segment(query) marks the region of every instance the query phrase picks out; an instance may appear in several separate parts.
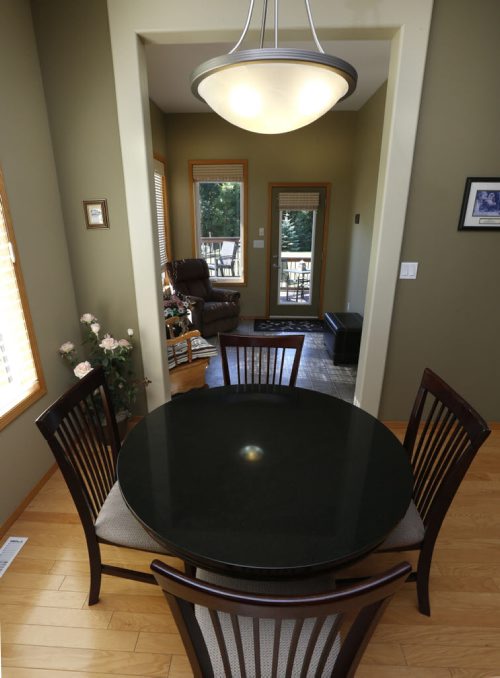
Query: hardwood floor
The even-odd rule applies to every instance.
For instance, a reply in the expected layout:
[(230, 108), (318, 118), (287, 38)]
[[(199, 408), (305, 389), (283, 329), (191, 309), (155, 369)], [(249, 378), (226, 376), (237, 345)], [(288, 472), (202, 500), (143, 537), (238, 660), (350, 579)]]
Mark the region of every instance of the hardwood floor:
[[(100, 602), (91, 608), (87, 607), (88, 567), (82, 529), (61, 476), (58, 471), (39, 492), (5, 536), (28, 536), (28, 541), (0, 582), (0, 605), (2, 678), (186, 678), (192, 675), (173, 621), (164, 598), (157, 587), (104, 576)], [(414, 585), (408, 583), (390, 604), (365, 654), (356, 678), (500, 678), (500, 429), (496, 429), (473, 463), (448, 514), (437, 545), (431, 576), (432, 618), (418, 614)], [(105, 547), (107, 560), (118, 565), (132, 565), (147, 571), (151, 557), (142, 553)], [(363, 564), (377, 570), (398, 559), (398, 555), (386, 554)], [(180, 561), (169, 559), (170, 563), (180, 567)]]

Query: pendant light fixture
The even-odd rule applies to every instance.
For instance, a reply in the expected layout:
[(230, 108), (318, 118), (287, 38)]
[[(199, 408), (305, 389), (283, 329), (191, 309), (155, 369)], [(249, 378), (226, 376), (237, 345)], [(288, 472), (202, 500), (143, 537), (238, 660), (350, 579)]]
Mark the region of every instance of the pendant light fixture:
[(196, 68), (191, 77), (191, 88), (194, 95), (205, 102), (219, 115), (238, 127), (254, 132), (266, 134), (276, 134), (291, 131), (309, 124), (330, 110), (338, 101), (347, 97), (356, 89), (357, 72), (348, 62), (325, 53), (317, 37), (308, 0), (305, 4), (312, 36), (318, 51), (278, 47), (278, 0), (274, 0), (274, 47), (263, 47), (267, 15), (267, 0), (263, 0), (263, 9), (259, 48), (237, 51), (248, 31), (252, 16), (255, 0), (250, 0), (247, 19), (239, 40), (229, 53), (206, 61)]

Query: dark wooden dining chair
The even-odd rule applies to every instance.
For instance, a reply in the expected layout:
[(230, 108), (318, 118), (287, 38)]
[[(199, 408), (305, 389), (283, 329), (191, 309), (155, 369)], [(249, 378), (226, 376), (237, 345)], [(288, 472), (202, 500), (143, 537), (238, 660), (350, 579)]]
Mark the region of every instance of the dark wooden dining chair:
[(220, 334), (219, 338), (224, 384), (266, 384), (295, 386), (298, 372), (304, 339), (304, 335), (274, 335), (266, 336), (254, 335)]
[(155, 580), (151, 573), (132, 570), (103, 563), (99, 544), (108, 544), (169, 555), (144, 529), (129, 510), (123, 499), (116, 478), (117, 457), (121, 445), (113, 409), (103, 369), (99, 367), (94, 369), (73, 386), (37, 418), (36, 423), (51, 448), (76, 506), (85, 533), (90, 567), (89, 606), (98, 603), (102, 573), (154, 584)]
[[(251, 592), (238, 590), (186, 576), (156, 559), (151, 565), (156, 580), (163, 590), (180, 633), (195, 678), (210, 678), (260, 676), (267, 678), (284, 678), (289, 676), (345, 678), (353, 676), (371, 636), (389, 600), (406, 579), (412, 567), (407, 563), (402, 563), (381, 575), (344, 589), (300, 595), (259, 593), (262, 582), (244, 580), (255, 589)], [(226, 580), (223, 576), (212, 575), (212, 579)]]
[(490, 433), (487, 423), (469, 404), (434, 372), (426, 367), (410, 417), (403, 444), (409, 455), (414, 476), (413, 498), (405, 516), (378, 549), (378, 551), (402, 551), (418, 549), (420, 553), (416, 570), (410, 577), (410, 581), (416, 581), (419, 609), (422, 614), (430, 615), (429, 586), (429, 577), (433, 551), (439, 531), (451, 503), (467, 470), (479, 449)]

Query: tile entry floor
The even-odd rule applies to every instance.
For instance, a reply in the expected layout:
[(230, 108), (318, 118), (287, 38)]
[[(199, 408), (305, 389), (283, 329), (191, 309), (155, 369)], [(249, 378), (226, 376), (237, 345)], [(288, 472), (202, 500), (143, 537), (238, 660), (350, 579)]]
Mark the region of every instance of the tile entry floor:
[[(323, 332), (304, 333), (305, 339), (296, 386), (325, 393), (340, 398), (349, 402), (353, 402), (357, 370), (357, 366), (334, 366), (332, 360), (329, 356), (324, 344)], [(223, 382), (220, 352), (217, 357), (211, 358), (206, 374), (206, 381), (209, 387), (223, 386)], [(240, 334), (254, 334), (254, 320), (242, 320), (234, 332)], [(218, 336), (206, 338), (210, 343), (218, 348)]]

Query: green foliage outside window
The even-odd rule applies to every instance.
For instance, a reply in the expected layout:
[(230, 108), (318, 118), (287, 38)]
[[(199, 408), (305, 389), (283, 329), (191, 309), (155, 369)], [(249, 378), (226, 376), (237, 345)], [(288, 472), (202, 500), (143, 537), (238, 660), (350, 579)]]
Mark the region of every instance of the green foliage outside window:
[(240, 201), (241, 187), (240, 182), (200, 182), (199, 187), (201, 237), (240, 237)]
[(294, 210), (284, 212), (281, 225), (282, 233), (282, 252), (310, 252), (312, 243), (313, 211), (307, 210)]

